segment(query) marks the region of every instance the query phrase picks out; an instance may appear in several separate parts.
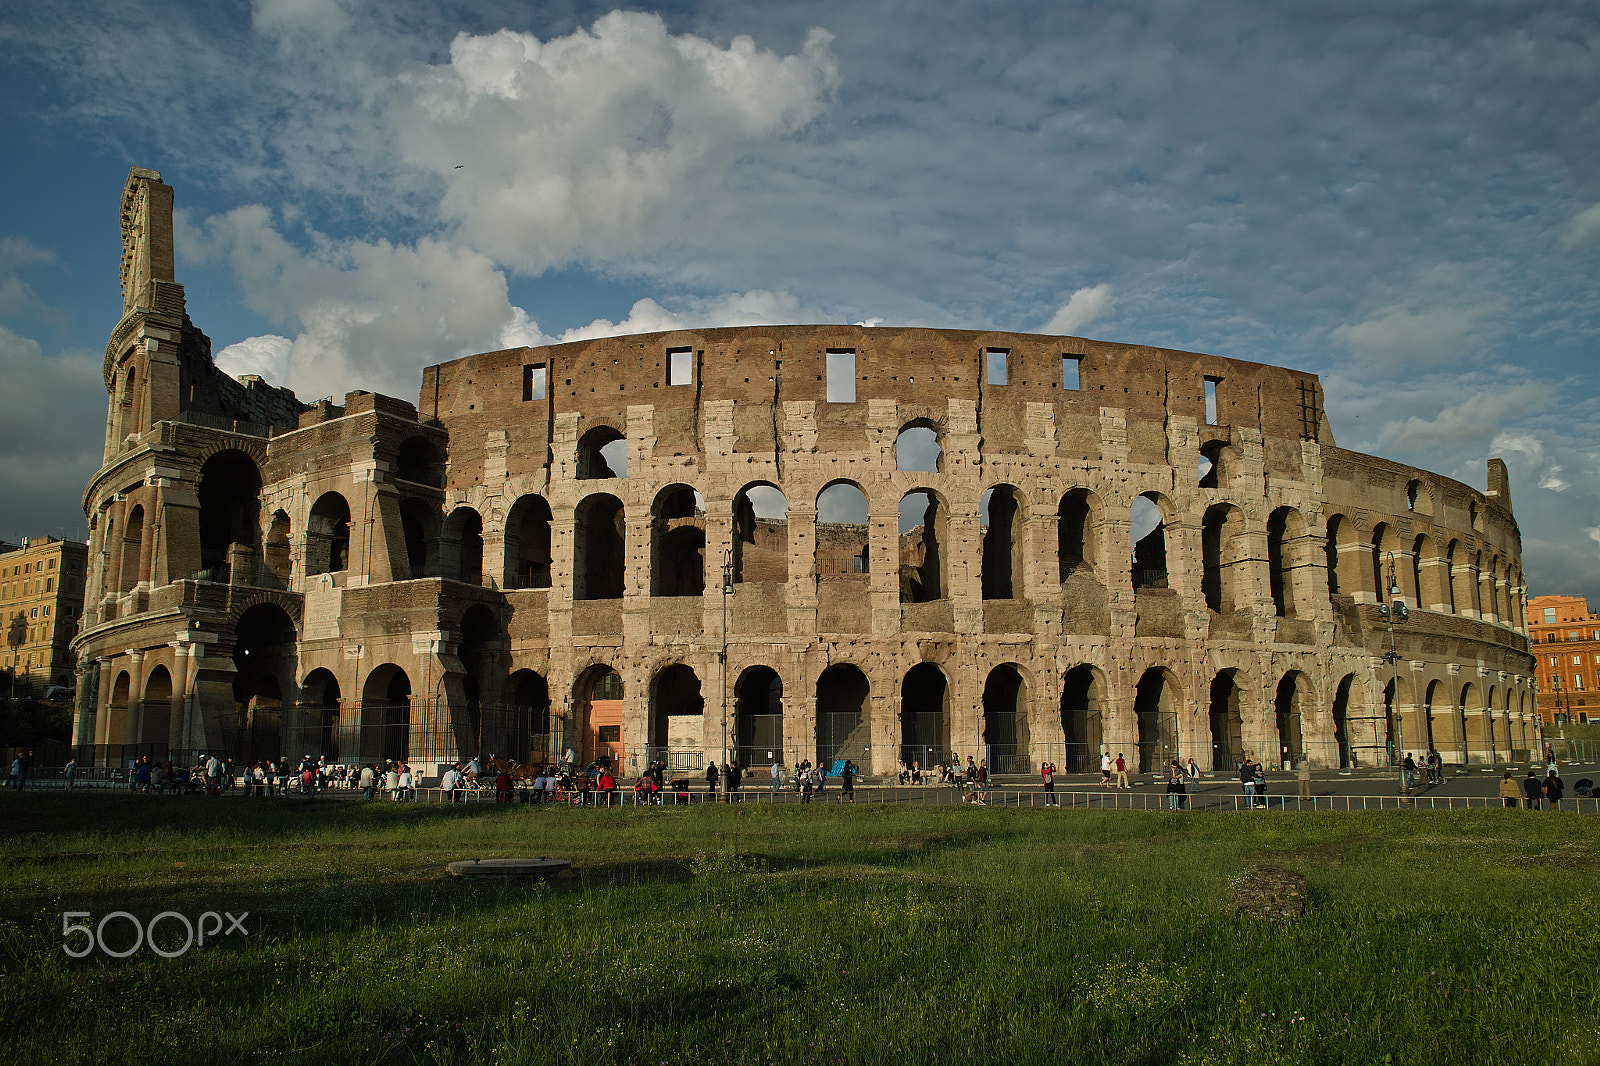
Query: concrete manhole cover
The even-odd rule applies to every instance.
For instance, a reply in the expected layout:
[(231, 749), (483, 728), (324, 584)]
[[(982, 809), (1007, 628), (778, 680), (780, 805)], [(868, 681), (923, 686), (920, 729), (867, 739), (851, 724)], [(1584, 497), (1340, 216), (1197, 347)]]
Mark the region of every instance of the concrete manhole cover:
[(571, 878), (575, 876), (571, 871), (571, 859), (542, 858), (507, 858), (472, 860), (460, 860), (447, 864), (446, 869), (451, 876), (464, 879), (477, 878), (525, 879), (559, 877)]

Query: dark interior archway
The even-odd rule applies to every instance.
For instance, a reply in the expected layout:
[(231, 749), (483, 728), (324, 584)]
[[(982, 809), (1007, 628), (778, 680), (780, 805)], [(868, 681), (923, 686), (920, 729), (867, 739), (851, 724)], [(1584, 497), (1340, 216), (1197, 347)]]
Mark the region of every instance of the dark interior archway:
[(983, 714), (983, 737), (990, 774), (1009, 773), (1031, 773), (1033, 769), (1029, 733), (1029, 695), (1026, 681), (1016, 665), (1007, 663), (993, 668), (986, 679), (982, 698)]
[(747, 670), (739, 677), (735, 690), (735, 758), (741, 767), (754, 768), (784, 757), (783, 702), (783, 687), (781, 677), (769, 667), (759, 666)]
[(817, 763), (826, 767), (844, 759), (853, 760), (859, 768), (869, 766), (870, 718), (868, 711), (869, 683), (862, 671), (852, 664), (837, 664), (826, 669), (817, 681)]
[(925, 662), (913, 666), (907, 673), (902, 683), (900, 716), (901, 722), (901, 747), (900, 758), (908, 767), (918, 763), (923, 770), (930, 770), (936, 765), (950, 758), (951, 753), (947, 679), (938, 665)]

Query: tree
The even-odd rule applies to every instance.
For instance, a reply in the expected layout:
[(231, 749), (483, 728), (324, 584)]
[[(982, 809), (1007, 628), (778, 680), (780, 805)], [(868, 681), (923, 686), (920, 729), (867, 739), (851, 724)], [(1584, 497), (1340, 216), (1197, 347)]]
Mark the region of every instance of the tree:
[(14, 654), (27, 640), (27, 619), (24, 613), (19, 610), (10, 621), (7, 634), (7, 641)]

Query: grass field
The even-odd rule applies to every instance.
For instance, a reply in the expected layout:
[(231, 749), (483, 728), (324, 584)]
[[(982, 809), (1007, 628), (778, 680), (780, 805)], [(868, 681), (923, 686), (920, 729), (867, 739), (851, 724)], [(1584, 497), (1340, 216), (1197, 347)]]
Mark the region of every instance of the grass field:
[[(1178, 1063), (1600, 1063), (1596, 821), (1569, 815), (1512, 811), (1356, 814), (1060, 812), (928, 807), (727, 807), (594, 811), (359, 803), (0, 795), (0, 1049), (14, 1062), (216, 1062), (693, 1064), (965, 1062)], [(248, 912), (247, 930), (167, 960), (145, 947), (124, 959), (65, 955), (62, 912), (89, 912), (91, 924), (118, 909), (147, 921), (157, 913)], [(453, 884), (441, 870), (452, 859), (527, 855), (575, 859), (577, 879), (523, 886)], [(1241, 877), (1261, 864), (1303, 874), (1308, 908), (1297, 921), (1264, 921), (1229, 909)], [(112, 951), (133, 944), (132, 926), (117, 918), (104, 931)], [(159, 925), (158, 946), (174, 953), (185, 939), (179, 921)]]

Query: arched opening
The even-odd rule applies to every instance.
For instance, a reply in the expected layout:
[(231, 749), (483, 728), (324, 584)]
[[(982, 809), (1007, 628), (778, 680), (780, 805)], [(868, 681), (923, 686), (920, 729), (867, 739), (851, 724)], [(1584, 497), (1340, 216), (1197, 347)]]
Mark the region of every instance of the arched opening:
[(1212, 440), (1201, 445), (1198, 466), (1198, 488), (1217, 488), (1224, 480), (1222, 467), (1226, 445), (1222, 440)]
[(482, 565), (483, 553), (482, 518), (473, 507), (463, 506), (453, 510), (443, 523), (441, 541), (441, 553), (445, 577), (467, 584), (481, 586), (483, 582)]
[(436, 508), (417, 498), (404, 498), (400, 503), (402, 530), (410, 579), (439, 576), (438, 553), (438, 535), (439, 521)]
[(281, 509), (274, 512), (270, 524), (265, 546), (265, 563), (278, 588), (287, 588), (292, 577), (291, 554), (291, 523), (288, 514)]
[(1171, 674), (1163, 668), (1154, 667), (1145, 671), (1136, 686), (1135, 699), (1135, 714), (1138, 744), (1138, 767), (1141, 772), (1159, 773), (1172, 758), (1177, 758), (1177, 718), (1181, 695)]
[(233, 661), (235, 668), (233, 691), (238, 726), (241, 732), (237, 749), (247, 758), (280, 758), (283, 736), (283, 693), (298, 675), (296, 651), (297, 633), (293, 620), (276, 604), (261, 603), (248, 608), (236, 622)]
[(577, 448), (577, 478), (582, 479), (597, 479), (626, 478), (628, 462), (626, 440), (623, 434), (613, 427), (602, 425), (590, 429), (580, 438)]
[[(347, 571), (349, 563), (351, 513), (346, 499), (338, 492), (327, 492), (320, 496), (313, 505), (309, 514), (306, 530), (305, 564), (307, 576)], [(278, 526), (274, 518), (274, 529)]]
[(1299, 671), (1291, 671), (1282, 678), (1277, 687), (1274, 703), (1277, 742), (1276, 765), (1283, 769), (1290, 769), (1298, 766), (1304, 755), (1302, 726), (1304, 705), (1311, 697), (1308, 679)]
[[(1445, 555), (1445, 570), (1443, 578), (1447, 608), (1450, 613), (1458, 613), (1458, 591), (1464, 579), (1466, 568), (1462, 564), (1462, 551), (1459, 540), (1451, 539), (1447, 545)], [(1470, 595), (1464, 601), (1470, 603)]]
[(1231, 772), (1241, 765), (1244, 759), (1241, 701), (1241, 691), (1237, 679), (1237, 670), (1225, 669), (1217, 673), (1210, 684), (1209, 699), (1209, 729), (1212, 753), (1210, 769), (1216, 772)]
[(435, 443), (426, 437), (414, 436), (402, 441), (397, 451), (395, 476), (397, 480), (435, 488), (443, 488), (445, 483), (445, 463), (443, 454)]
[[(1477, 707), (1478, 690), (1474, 684), (1469, 682), (1463, 685), (1455, 710), (1455, 721), (1452, 725), (1459, 739), (1460, 761), (1462, 766), (1469, 766), (1471, 762), (1471, 752), (1475, 750), (1484, 751), (1487, 747), (1487, 740), (1481, 736), (1472, 736), (1472, 726), (1480, 728), (1489, 716)], [(1479, 714), (1469, 721), (1468, 712), (1479, 709)]]
[(1431, 681), (1426, 688), (1422, 710), (1422, 722), (1421, 740), (1425, 745), (1423, 751), (1436, 750), (1435, 717), (1435, 710), (1441, 698), (1448, 699), (1448, 694), (1441, 691), (1441, 684), (1437, 681)]
[(902, 680), (900, 715), (901, 729), (900, 759), (908, 768), (914, 765), (927, 770), (950, 757), (950, 747), (947, 679), (937, 664), (924, 662), (912, 667)]
[(261, 477), (255, 463), (247, 454), (234, 450), (223, 450), (211, 456), (202, 467), (198, 489), (201, 566), (214, 580), (227, 581), (236, 558), (239, 564), (247, 567), (254, 553), (259, 522)]
[(1215, 504), (1205, 511), (1202, 524), (1202, 592), (1208, 609), (1221, 615), (1230, 615), (1237, 609), (1237, 590), (1242, 568), (1240, 562), (1241, 548), (1245, 545), (1243, 513), (1230, 504)]
[(1132, 545), (1132, 585), (1135, 591), (1146, 588), (1168, 588), (1167, 551), (1165, 531), (1165, 509), (1158, 493), (1150, 492), (1141, 495), (1130, 506), (1130, 537)]
[(451, 723), (456, 754), (481, 756), (487, 752), (498, 753), (499, 724), (486, 709), (497, 705), (499, 694), (490, 687), (506, 674), (502, 663), (508, 639), (494, 611), (484, 604), (474, 604), (465, 611), (458, 628), (460, 639), (457, 654), (465, 672), (462, 683), (466, 704), (466, 721), (453, 717)]
[(1098, 672), (1087, 664), (1068, 669), (1063, 679), (1060, 711), (1065, 741), (1065, 756), (1062, 770), (1066, 772), (1090, 772), (1096, 769), (1103, 743), (1103, 713), (1105, 686)]
[(1023, 532), (1025, 516), (1017, 491), (1012, 486), (1003, 485), (990, 488), (981, 495), (979, 503), (979, 519), (982, 530), (982, 568), (981, 577), (982, 597), (986, 600), (1004, 600), (1018, 598), (1023, 582)]
[(702, 596), (705, 584), (705, 500), (697, 490), (681, 484), (668, 487), (657, 495), (652, 511), (651, 536), (651, 591), (653, 596)]
[(1296, 542), (1303, 532), (1303, 522), (1295, 509), (1286, 507), (1274, 510), (1269, 517), (1267, 529), (1267, 545), (1270, 592), (1276, 616), (1288, 619), (1296, 618), (1295, 582), (1294, 577), (1299, 560), (1295, 557)]
[(1350, 740), (1348, 722), (1350, 697), (1355, 675), (1346, 675), (1338, 685), (1332, 709), (1332, 716), (1339, 768), (1344, 769), (1354, 768), (1354, 761)]
[(1419, 535), (1414, 540), (1412, 553), (1414, 577), (1419, 609), (1439, 610), (1447, 606), (1445, 589), (1449, 580), (1441, 575), (1442, 561), (1438, 556), (1434, 542), (1426, 535)]
[(1081, 572), (1093, 574), (1098, 566), (1098, 526), (1099, 500), (1085, 489), (1073, 489), (1063, 496), (1058, 509), (1058, 564), (1060, 581), (1065, 582), (1075, 573)]
[(514, 761), (540, 766), (547, 764), (552, 758), (550, 739), (551, 701), (547, 680), (534, 670), (523, 669), (511, 674), (507, 682), (509, 701), (507, 720), (504, 724), (503, 738), (496, 747)]
[(299, 700), (293, 717), (285, 726), (285, 745), (289, 753), (316, 753), (328, 761), (339, 762), (342, 741), (340, 717), (341, 689), (336, 676), (324, 667), (310, 672), (300, 686)]
[(172, 679), (166, 667), (158, 664), (151, 672), (146, 679), (141, 705), (142, 731), (140, 742), (165, 748), (169, 743), (171, 718)]
[(925, 420), (906, 425), (896, 439), (896, 470), (906, 472), (938, 472), (941, 464), (942, 451), (937, 432)]
[(510, 589), (551, 588), (552, 548), (551, 528), (552, 513), (548, 503), (542, 496), (533, 494), (520, 497), (512, 507), (506, 527), (504, 584)]
[(948, 598), (948, 583), (945, 577), (945, 546), (948, 540), (948, 509), (938, 495), (929, 490), (916, 490), (903, 496), (899, 505), (899, 574), (901, 603), (922, 603)]
[(1330, 598), (1342, 594), (1351, 594), (1356, 590), (1344, 588), (1339, 569), (1339, 542), (1341, 537), (1345, 535), (1345, 527), (1350, 524), (1343, 515), (1332, 515), (1327, 518), (1324, 548), (1328, 591)]
[(983, 712), (983, 737), (990, 774), (1009, 773), (1031, 773), (1033, 769), (1030, 743), (1029, 714), (1030, 701), (1027, 681), (1016, 664), (1006, 663), (992, 669), (986, 678), (982, 700)]
[(733, 558), (735, 582), (785, 582), (789, 579), (787, 514), (787, 502), (783, 493), (770, 484), (759, 483), (744, 487), (735, 497), (733, 512)]
[(144, 529), (144, 508), (136, 504), (128, 513), (124, 528), (119, 566), (118, 593), (131, 592), (141, 580), (141, 563)]
[(370, 672), (363, 688), (359, 722), (360, 738), (358, 746), (360, 762), (381, 767), (386, 760), (408, 760), (410, 755), (411, 683), (404, 670), (394, 664), (382, 664)]
[(582, 674), (575, 685), (574, 698), (578, 753), (581, 767), (596, 764), (622, 767), (625, 754), (623, 727), (624, 689), (622, 678), (615, 670), (603, 665), (591, 668)]
[(603, 493), (584, 497), (575, 511), (574, 534), (573, 596), (575, 600), (617, 599), (623, 596), (625, 560), (625, 518), (623, 504), (617, 497)]
[(858, 486), (847, 482), (836, 482), (824, 488), (817, 497), (816, 550), (816, 573), (819, 581), (854, 578), (869, 573), (867, 510), (867, 498)]
[(840, 760), (851, 760), (861, 767), (870, 767), (870, 717), (868, 713), (869, 682), (860, 669), (852, 664), (836, 664), (823, 671), (816, 684), (817, 715), (817, 762), (819, 766), (831, 767)]
[(114, 682), (107, 711), (105, 736), (107, 744), (118, 745), (129, 742), (128, 731), (128, 708), (131, 686), (131, 679), (128, 671), (120, 671)]
[(658, 673), (652, 681), (647, 759), (664, 761), (668, 769), (680, 770), (697, 768), (701, 765), (705, 739), (704, 701), (700, 679), (691, 667), (682, 663), (669, 666)]
[(750, 768), (764, 764), (768, 765), (783, 756), (783, 688), (781, 679), (776, 672), (764, 666), (745, 669), (735, 684), (734, 758), (741, 767)]

